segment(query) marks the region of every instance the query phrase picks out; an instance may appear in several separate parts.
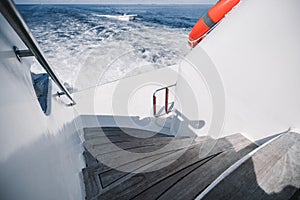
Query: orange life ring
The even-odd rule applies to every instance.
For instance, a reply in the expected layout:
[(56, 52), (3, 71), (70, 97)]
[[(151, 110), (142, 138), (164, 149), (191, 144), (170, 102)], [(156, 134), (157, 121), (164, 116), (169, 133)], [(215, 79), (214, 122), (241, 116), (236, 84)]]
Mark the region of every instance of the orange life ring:
[(189, 39), (188, 41), (189, 45), (193, 48), (204, 38), (205, 34), (206, 33), (217, 23), (236, 5), (241, 1), (239, 0), (220, 0), (220, 1), (216, 3), (213, 7), (208, 10), (208, 12), (203, 15), (194, 26), (189, 35)]

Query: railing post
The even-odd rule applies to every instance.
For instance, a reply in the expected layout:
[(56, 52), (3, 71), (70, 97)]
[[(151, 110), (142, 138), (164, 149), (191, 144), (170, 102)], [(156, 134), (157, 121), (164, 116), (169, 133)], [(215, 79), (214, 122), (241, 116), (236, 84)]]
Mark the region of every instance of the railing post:
[(155, 117), (156, 113), (156, 97), (157, 96), (153, 95), (153, 114)]
[(165, 113), (168, 114), (168, 103), (169, 95), (169, 91), (168, 87), (166, 87), (165, 96)]

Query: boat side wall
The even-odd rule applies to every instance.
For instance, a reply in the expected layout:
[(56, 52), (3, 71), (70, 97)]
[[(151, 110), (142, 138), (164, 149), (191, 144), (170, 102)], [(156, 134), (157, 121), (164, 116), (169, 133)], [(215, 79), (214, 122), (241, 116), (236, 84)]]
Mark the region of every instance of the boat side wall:
[[(224, 89), (224, 120), (219, 119), (219, 126), (222, 126), (220, 134), (216, 133), (210, 133), (219, 136), (236, 133), (242, 133), (254, 142), (273, 134), (284, 132), (291, 127), (300, 127), (300, 95), (299, 91), (300, 81), (299, 77), (300, 71), (300, 39), (299, 14), (300, 2), (296, 0), (283, 1), (277, 0), (245, 0), (236, 6), (221, 22), (187, 57), (192, 66), (183, 61), (180, 69), (182, 74), (177, 83), (177, 94), (185, 101), (189, 98), (184, 95), (188, 86), (197, 93), (202, 92), (199, 86), (206, 82), (208, 87), (207, 96), (197, 98), (197, 103), (202, 106), (211, 107), (203, 99), (209, 98), (214, 99), (212, 93), (223, 93), (220, 89), (209, 83), (211, 76), (203, 80), (194, 80), (189, 77), (197, 71), (202, 72), (206, 66), (213, 67), (217, 73), (212, 76), (221, 78), (215, 81), (221, 81)], [(212, 105), (212, 110), (207, 109), (202, 111), (210, 112), (210, 114), (200, 114), (199, 118), (209, 122), (205, 124), (209, 127), (216, 110), (222, 112), (222, 101)], [(190, 111), (182, 112), (186, 115), (193, 115)], [(222, 94), (218, 96), (222, 98)]]
[[(0, 195), (1, 199), (84, 199), (81, 183), (80, 172), (83, 167), (81, 141), (78, 136), (74, 122), (73, 124), (74, 114), (72, 107), (67, 107), (64, 99), (56, 97), (52, 95), (51, 102), (50, 115), (46, 116), (43, 112), (38, 102), (32, 83), (30, 71), (30, 66), (33, 62), (33, 58), (22, 58), (20, 63), (14, 53), (13, 46), (17, 46), (20, 50), (27, 49), (1, 14), (0, 17), (0, 83), (1, 87), (0, 110), (0, 185)], [(52, 84), (53, 89), (52, 93), (56, 92), (56, 86)]]

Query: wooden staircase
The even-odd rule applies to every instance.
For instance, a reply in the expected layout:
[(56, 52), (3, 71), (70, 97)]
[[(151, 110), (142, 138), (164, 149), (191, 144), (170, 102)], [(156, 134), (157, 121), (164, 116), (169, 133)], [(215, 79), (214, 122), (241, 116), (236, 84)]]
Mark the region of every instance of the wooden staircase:
[(167, 136), (162, 134), (156, 134), (148, 131), (126, 128), (107, 127), (103, 128), (84, 128), (85, 141), (84, 146), (86, 151), (84, 153), (87, 165), (83, 172), (86, 194), (86, 199), (189, 199), (193, 199), (200, 193), (225, 170), (242, 157), (257, 147), (257, 146), (240, 134), (237, 134), (216, 140), (209, 137), (192, 138)]

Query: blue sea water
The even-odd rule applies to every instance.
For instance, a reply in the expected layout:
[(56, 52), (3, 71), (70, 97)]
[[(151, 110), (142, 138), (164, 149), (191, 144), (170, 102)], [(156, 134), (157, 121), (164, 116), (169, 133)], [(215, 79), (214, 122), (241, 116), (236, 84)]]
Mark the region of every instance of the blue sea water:
[[(124, 74), (129, 74), (134, 69), (141, 69), (145, 66), (150, 65), (160, 68), (176, 64), (191, 50), (187, 44), (187, 40), (188, 34), (193, 26), (197, 21), (210, 7), (210, 5), (101, 5), (42, 5), (18, 5), (18, 9), (42, 48), (48, 60), (60, 77), (65, 81), (73, 85), (78, 81), (78, 74), (81, 74), (82, 79), (89, 80), (89, 84), (85, 83), (79, 87), (83, 88), (96, 84), (94, 78), (91, 74), (101, 74), (109, 67), (111, 68), (106, 77), (107, 81), (115, 80), (122, 77)], [(138, 18), (134, 21), (121, 21), (105, 17), (102, 15), (121, 15), (125, 13), (128, 14), (136, 14)], [(39, 66), (36, 62), (32, 68), (38, 70)]]

